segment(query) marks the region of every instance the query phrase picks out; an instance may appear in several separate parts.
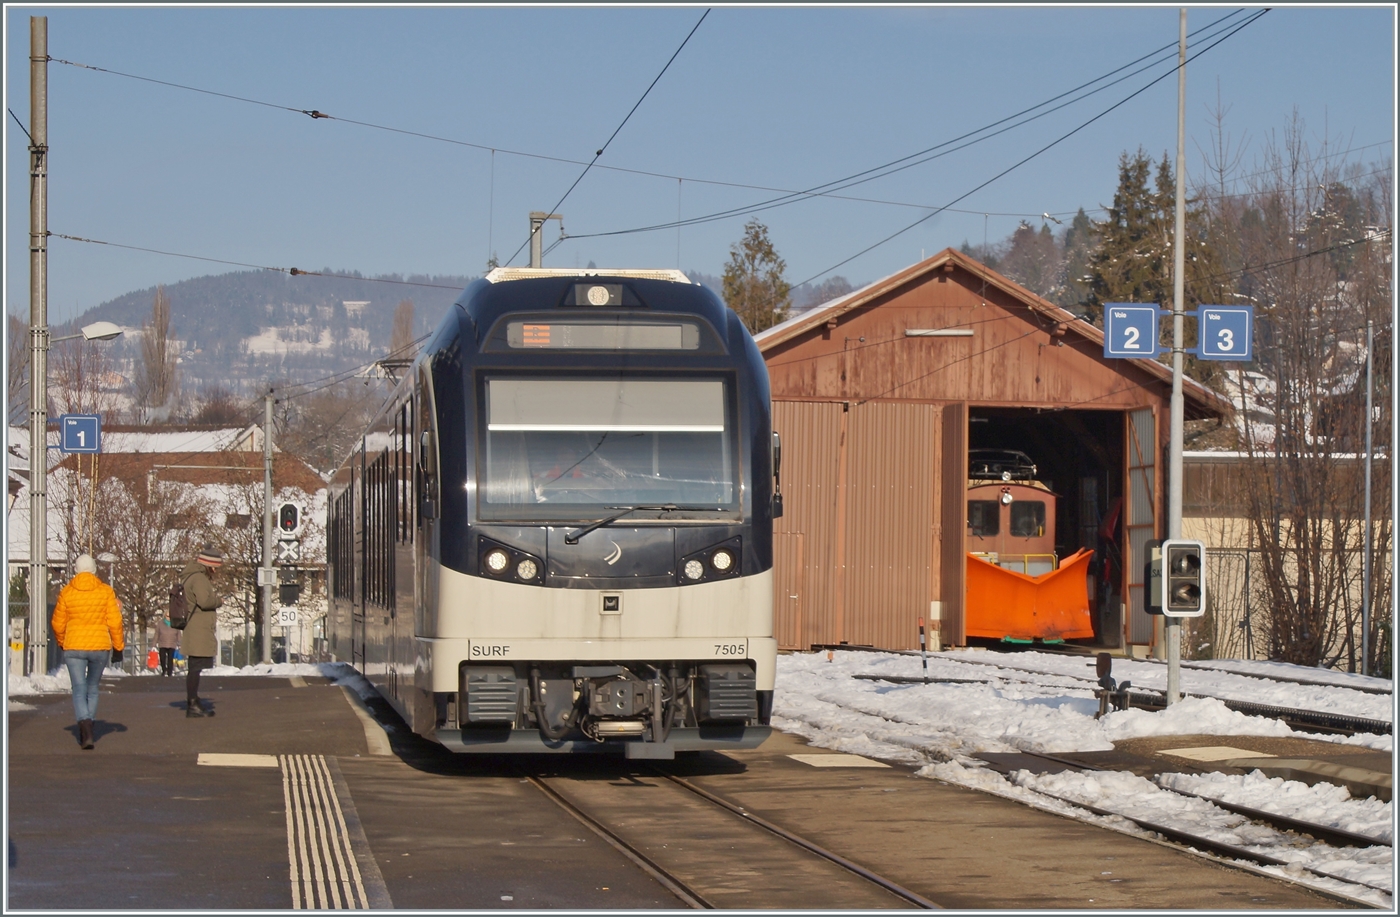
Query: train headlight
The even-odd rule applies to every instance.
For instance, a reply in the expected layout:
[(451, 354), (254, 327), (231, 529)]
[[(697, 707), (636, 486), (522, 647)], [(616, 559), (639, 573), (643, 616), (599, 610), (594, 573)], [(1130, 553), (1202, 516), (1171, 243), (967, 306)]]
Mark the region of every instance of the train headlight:
[(534, 580), (538, 572), (538, 566), (532, 559), (526, 558), (519, 563), (516, 568), (516, 572), (518, 577), (523, 580)]
[(493, 549), (485, 555), (484, 561), (489, 570), (495, 573), (501, 573), (505, 571), (509, 563), (509, 556), (503, 549)]
[(688, 580), (699, 581), (704, 576), (704, 565), (697, 559), (691, 559), (685, 563), (683, 571)]
[(723, 548), (714, 552), (711, 558), (711, 564), (715, 570), (722, 574), (729, 572), (732, 568), (735, 560), (734, 555), (728, 550)]

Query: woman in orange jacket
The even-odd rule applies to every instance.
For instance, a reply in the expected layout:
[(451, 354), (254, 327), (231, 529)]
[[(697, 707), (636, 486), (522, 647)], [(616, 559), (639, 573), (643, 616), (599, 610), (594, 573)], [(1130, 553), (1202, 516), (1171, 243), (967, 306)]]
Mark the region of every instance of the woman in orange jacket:
[(99, 683), (102, 673), (115, 653), (125, 650), (120, 604), (112, 588), (96, 577), (96, 563), (90, 555), (82, 554), (75, 563), (76, 575), (61, 591), (56, 601), (51, 622), (57, 641), (64, 651), (65, 663), (69, 671), (81, 747), (88, 750), (94, 747), (93, 720), (97, 707)]

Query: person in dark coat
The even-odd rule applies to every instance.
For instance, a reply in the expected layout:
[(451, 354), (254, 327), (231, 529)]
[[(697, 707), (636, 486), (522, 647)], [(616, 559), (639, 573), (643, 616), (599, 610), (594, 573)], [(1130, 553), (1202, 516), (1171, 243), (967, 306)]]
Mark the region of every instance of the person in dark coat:
[(217, 647), (217, 610), (223, 603), (223, 598), (213, 587), (213, 573), (222, 565), (223, 555), (214, 545), (206, 543), (183, 571), (182, 578), (186, 600), (190, 611), (188, 623), (183, 634), (183, 651), (188, 661), (186, 684), (187, 692), (186, 718), (214, 716), (213, 706), (202, 703), (197, 695), (202, 670), (212, 667)]
[(162, 676), (171, 676), (173, 672), (173, 665), (175, 653), (180, 643), (180, 630), (171, 626), (167, 618), (157, 619), (156, 628), (156, 639), (160, 671)]

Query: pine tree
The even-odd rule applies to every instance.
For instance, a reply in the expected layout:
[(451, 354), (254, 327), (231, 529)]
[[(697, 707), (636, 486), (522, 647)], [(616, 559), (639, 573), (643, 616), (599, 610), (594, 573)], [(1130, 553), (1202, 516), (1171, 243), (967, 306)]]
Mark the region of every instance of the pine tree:
[(1092, 223), (1081, 206), (1065, 232), (1063, 240), (1064, 274), (1064, 284), (1055, 300), (1059, 305), (1067, 307), (1088, 304), (1092, 299), (1092, 280), (1090, 258), (1096, 241)]
[(767, 227), (756, 219), (746, 223), (744, 237), (730, 249), (730, 258), (725, 267), (723, 278), (723, 296), (728, 306), (737, 313), (751, 333), (757, 333), (783, 321), (789, 309), (791, 286), (782, 276), (786, 266), (769, 239)]
[(1120, 158), (1118, 187), (1106, 219), (1093, 227), (1098, 244), (1089, 258), (1090, 304), (1099, 309), (1107, 302), (1165, 303), (1170, 301), (1171, 285), (1170, 230), (1174, 191), (1169, 161), (1165, 155), (1158, 170), (1156, 191), (1148, 186), (1153, 159), (1140, 148), (1133, 156), (1123, 152)]
[(1059, 246), (1048, 226), (1043, 224), (1038, 233), (1027, 221), (1022, 221), (1012, 235), (1008, 249), (998, 270), (1021, 285), (1043, 297), (1050, 298), (1062, 283), (1062, 259)]

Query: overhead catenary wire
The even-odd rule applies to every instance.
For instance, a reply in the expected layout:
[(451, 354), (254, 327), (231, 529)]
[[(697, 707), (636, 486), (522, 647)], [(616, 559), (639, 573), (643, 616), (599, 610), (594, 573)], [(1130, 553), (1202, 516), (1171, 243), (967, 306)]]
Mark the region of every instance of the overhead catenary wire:
[[(545, 212), (551, 214), (557, 213), (559, 208), (583, 179), (621, 131), (666, 72), (708, 16), (711, 11), (708, 7), (631, 109), (602, 146), (598, 149), (593, 157), (555, 205)], [(542, 231), (537, 227), (506, 261), (507, 266), (529, 244), (534, 232)]]
[(1179, 68), (1211, 50), (1260, 18), (1270, 10), (1266, 9), (1253, 15), (1207, 46), (1193, 53), (1183, 62), (1155, 78), (1130, 94), (1054, 140), (944, 205), (859, 251), (791, 286), (799, 287), (835, 270), (913, 229), (943, 212), (952, 204), (962, 201), (1039, 156), (1128, 102), (1168, 76), (1174, 75)]
[[(111, 75), (308, 116), (315, 120), (327, 120), (485, 151), (504, 154), (670, 180), (683, 180), (695, 183), (809, 197), (821, 196), (857, 202), (927, 209), (925, 204), (839, 195), (812, 190), (796, 191), (746, 183), (708, 179), (613, 166), (580, 160), (505, 148), (333, 115), (327, 112), (267, 101), (126, 72), (85, 63), (50, 57), (49, 61), (84, 70)], [(1099, 82), (1125, 69), (1175, 47), (1173, 42), (1050, 99), (1008, 117), (1013, 118), (1051, 103), (1064, 96)], [(1236, 10), (1192, 33), (1197, 39), (1244, 11)], [(1042, 211), (1021, 213), (995, 212), (992, 216), (1039, 217)], [(984, 211), (963, 211), (945, 206), (946, 212), (979, 213)], [(915, 153), (886, 164), (891, 165), (921, 154)], [(998, 121), (972, 132), (987, 130), (1002, 122)], [(1074, 211), (1055, 211), (1056, 215), (1073, 215)]]
[[(814, 197), (841, 197), (831, 192), (879, 179), (964, 149), (1045, 116), (1114, 86), (1171, 59), (1150, 60), (1176, 48), (1172, 43), (1044, 101), (928, 148), (877, 166), (797, 192), (788, 192), (777, 198), (686, 219), (623, 230), (571, 235), (574, 239), (648, 232), (699, 224), (755, 213)], [(1046, 107), (1142, 62), (1151, 61), (1144, 66), (1053, 107)], [(1220, 33), (1209, 30), (1241, 12), (1237, 11), (1197, 31), (1197, 40), (1208, 40)], [(1038, 216), (1042, 214), (998, 214), (1018, 216)], [(999, 130), (991, 129), (1015, 121)]]
[(314, 271), (292, 267), (288, 268), (195, 255), (58, 233), (48, 232), (48, 236), (65, 240), (112, 247), (161, 255), (282, 273), (292, 276), (312, 276), (443, 289), (459, 290), (461, 285), (447, 285), (380, 277), (365, 277), (326, 271)]

